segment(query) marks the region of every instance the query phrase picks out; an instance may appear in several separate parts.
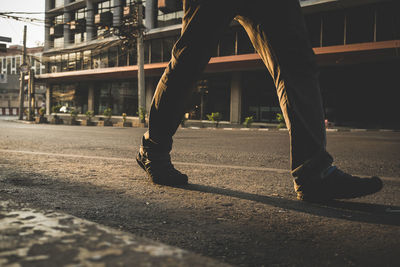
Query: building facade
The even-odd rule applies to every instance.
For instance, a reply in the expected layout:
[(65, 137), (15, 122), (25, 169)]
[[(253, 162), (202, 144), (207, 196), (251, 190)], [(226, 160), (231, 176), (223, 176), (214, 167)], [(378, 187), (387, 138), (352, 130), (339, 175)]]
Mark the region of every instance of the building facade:
[[(18, 45), (12, 45), (7, 48), (7, 52), (0, 52), (0, 115), (19, 115), (20, 67), (23, 61), (23, 47)], [(45, 73), (45, 65), (42, 59), (43, 47), (37, 47), (33, 48), (27, 48), (27, 63), (37, 76)], [(35, 87), (36, 111), (45, 101), (45, 94), (46, 92), (45, 85), (37, 83)], [(28, 107), (27, 94), (25, 94), (25, 107)]]
[[(399, 1), (393, 0), (306, 0), (300, 2), (304, 13), (309, 34), (320, 68), (321, 87), (327, 119), (338, 124), (357, 124), (361, 126), (399, 127), (397, 103), (394, 97), (400, 86), (399, 73), (400, 62), (399, 58), (400, 36)], [(107, 108), (111, 108), (114, 115), (127, 114), (134, 117), (138, 112), (137, 59), (136, 46), (127, 46), (114, 34), (129, 12), (134, 0), (46, 0), (45, 49), (43, 55), (46, 65), (45, 73), (36, 76), (37, 80), (45, 84), (47, 89), (47, 113), (56, 105), (72, 107), (82, 113), (91, 110), (100, 115)], [(193, 96), (190, 105), (190, 118), (201, 120), (212, 112), (221, 112), (223, 120), (239, 124), (248, 116), (253, 116), (256, 122), (273, 122), (280, 109), (272, 80), (241, 26), (233, 21), (230, 28), (225, 32), (203, 75), (193, 89)], [(157, 83), (171, 56), (171, 49), (180, 35), (182, 14), (181, 0), (145, 0), (144, 22), (146, 29), (144, 45), (145, 49), (146, 105), (148, 109)]]

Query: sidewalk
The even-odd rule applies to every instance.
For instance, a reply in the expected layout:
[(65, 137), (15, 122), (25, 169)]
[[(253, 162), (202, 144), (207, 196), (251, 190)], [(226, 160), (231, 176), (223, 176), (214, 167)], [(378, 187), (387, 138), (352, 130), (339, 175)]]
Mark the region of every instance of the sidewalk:
[[(287, 128), (278, 128), (278, 123), (254, 123), (248, 128), (242, 124), (232, 123), (225, 121), (221, 121), (218, 126), (218, 128), (215, 127), (215, 123), (210, 121), (202, 120), (203, 121), (195, 120), (188, 120), (182, 128), (197, 129), (211, 129), (234, 130), (257, 131), (287, 131)], [(362, 128), (364, 129), (347, 126), (337, 126), (333, 125), (326, 128), (327, 132), (352, 132), (375, 131), (385, 131), (383, 132), (389, 131), (393, 132), (394, 131), (400, 131), (395, 129), (378, 129), (376, 128), (372, 129)]]
[[(278, 128), (278, 123), (260, 123), (254, 122), (251, 126), (247, 128), (242, 124), (235, 123), (231, 123), (227, 121), (223, 121), (219, 122), (218, 128), (215, 127), (215, 123), (210, 121), (204, 120), (187, 120), (184, 125), (179, 127), (182, 129), (215, 129), (228, 130), (261, 131), (287, 131), (287, 128)], [(369, 131), (392, 132), (396, 132), (400, 131), (399, 129), (388, 129), (380, 128), (382, 129), (374, 128), (359, 128), (348, 126), (339, 126), (333, 125), (326, 128), (327, 132), (360, 132)], [(35, 121), (18, 120), (18, 116), (0, 116), (0, 120), (5, 120), (22, 123), (31, 124), (35, 124)]]
[(211, 259), (177, 248), (159, 243), (127, 233), (119, 231), (63, 213), (49, 210), (38, 210), (10, 201), (0, 201), (0, 266), (229, 266)]

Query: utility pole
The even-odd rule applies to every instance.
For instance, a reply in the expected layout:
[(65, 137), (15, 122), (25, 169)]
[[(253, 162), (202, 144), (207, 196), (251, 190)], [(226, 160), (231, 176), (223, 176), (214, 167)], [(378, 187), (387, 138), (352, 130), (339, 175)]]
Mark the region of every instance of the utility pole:
[(138, 79), (138, 109), (139, 119), (141, 123), (145, 122), (146, 107), (145, 84), (144, 61), (144, 30), (145, 28), (143, 24), (143, 9), (144, 11), (142, 0), (135, 0), (131, 6), (124, 7), (124, 18), (120, 26), (114, 26), (115, 33), (122, 41), (122, 47), (126, 49), (132, 48), (135, 43), (136, 47), (137, 53)]
[(32, 69), (29, 70), (28, 89), (28, 114), (27, 119), (28, 121), (32, 121), (33, 119), (32, 114), (33, 116), (33, 111), (35, 107), (34, 94), (34, 70)]
[(20, 67), (20, 82), (19, 101), (19, 120), (23, 120), (24, 106), (24, 87), (25, 83), (24, 81), (27, 64), (26, 63), (26, 39), (27, 27), (25, 24), (24, 28), (23, 39), (23, 63)]
[(138, 12), (137, 17), (138, 28), (137, 47), (137, 53), (138, 75), (138, 109), (140, 122), (143, 123), (145, 122), (146, 107), (145, 102), (146, 101), (145, 96), (145, 82), (144, 65), (144, 61), (143, 28), (143, 8), (142, 1), (138, 0), (137, 3), (138, 4), (137, 11)]

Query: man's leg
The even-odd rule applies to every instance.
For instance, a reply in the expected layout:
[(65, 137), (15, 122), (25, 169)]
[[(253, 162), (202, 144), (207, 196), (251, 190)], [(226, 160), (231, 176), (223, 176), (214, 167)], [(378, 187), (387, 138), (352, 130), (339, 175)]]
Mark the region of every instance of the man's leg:
[(172, 147), (172, 139), (182, 119), (186, 103), (192, 92), (193, 85), (209, 61), (212, 54), (216, 49), (221, 32), (228, 27), (234, 16), (233, 7), (228, 0), (211, 1), (199, 0), (185, 0), (184, 5), (184, 14), (181, 37), (174, 46), (171, 59), (157, 86), (150, 110), (149, 121), (149, 130), (143, 137), (141, 150), (138, 156), (138, 163), (147, 173), (154, 183), (171, 185), (187, 183), (187, 176), (175, 170), (170, 162), (169, 153)]
[[(291, 156), (291, 164), (292, 174), (296, 179), (295, 187), (299, 198), (303, 198), (301, 186), (316, 180), (312, 187), (316, 188), (312, 194), (317, 198), (322, 198), (324, 193), (327, 198), (346, 197), (352, 197), (376, 192), (381, 188), (382, 184), (378, 178), (369, 179), (365, 180), (345, 174), (331, 166), (333, 159), (326, 150), (326, 134), (324, 122), (324, 117), (317, 68), (313, 51), (309, 41), (301, 9), (298, 0), (273, 0), (269, 2), (270, 7), (264, 8), (266, 4), (253, 0), (246, 0), (242, 10), (241, 15), (236, 18), (246, 30), (254, 46), (260, 55), (274, 80), (282, 111), (290, 134)], [(340, 188), (335, 188), (335, 184), (320, 185), (323, 177), (334, 177)], [(347, 186), (351, 192), (343, 192), (340, 186)], [(324, 191), (321, 187), (330, 187)], [(329, 190), (335, 192), (325, 192)]]

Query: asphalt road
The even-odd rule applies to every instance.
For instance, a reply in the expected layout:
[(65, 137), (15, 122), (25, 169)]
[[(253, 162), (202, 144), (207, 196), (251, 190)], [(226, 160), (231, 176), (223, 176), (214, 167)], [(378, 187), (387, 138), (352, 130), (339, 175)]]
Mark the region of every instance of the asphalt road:
[(241, 266), (397, 266), (400, 261), (400, 132), (328, 132), (328, 149), (335, 158), (335, 164), (347, 172), (363, 175), (380, 175), (384, 181), (384, 189), (375, 195), (357, 199), (320, 204), (303, 203), (296, 200), (289, 171), (289, 141), (287, 131), (258, 131), (195, 129), (179, 129), (176, 135), (172, 157), (177, 168), (189, 175), (190, 186), (175, 188), (151, 185), (134, 160), (144, 129), (24, 124), (0, 120), (0, 201), (9, 199), (35, 207), (61, 211), (75, 216), (191, 251), (229, 264)]

